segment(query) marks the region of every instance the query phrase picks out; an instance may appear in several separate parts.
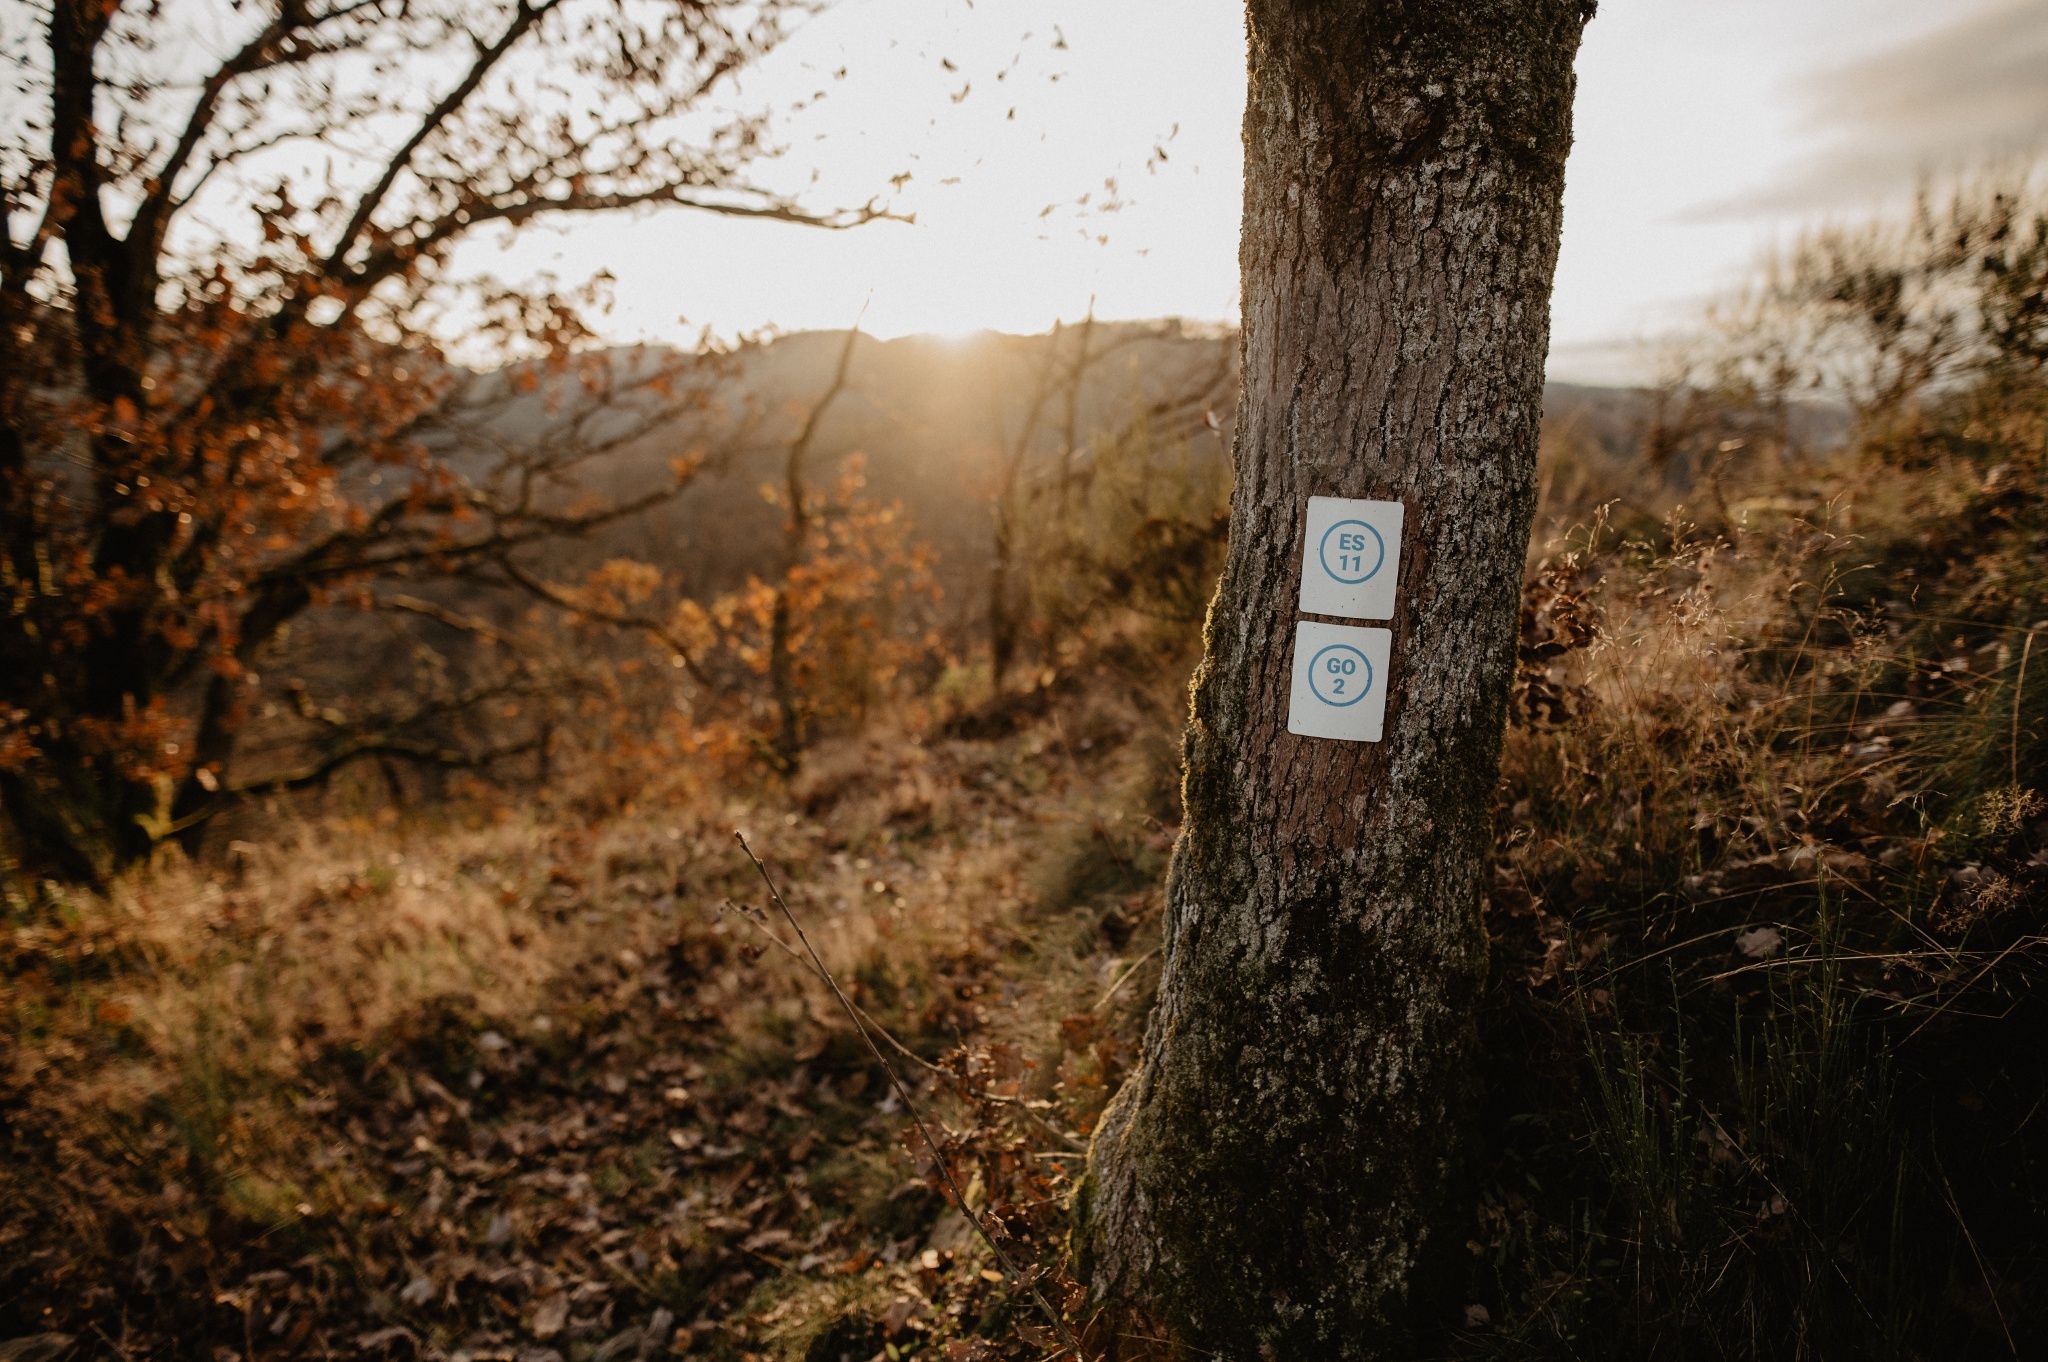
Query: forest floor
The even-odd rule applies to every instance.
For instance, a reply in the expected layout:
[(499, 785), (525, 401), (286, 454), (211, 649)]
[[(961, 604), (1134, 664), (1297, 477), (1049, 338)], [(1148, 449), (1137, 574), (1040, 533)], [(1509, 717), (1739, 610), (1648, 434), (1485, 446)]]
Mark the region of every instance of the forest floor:
[(984, 710), (998, 737), (919, 740), (883, 733), (818, 749), (797, 781), (742, 803), (704, 797), (616, 812), (587, 824), (512, 812), (466, 827), (381, 819), (303, 827), (282, 847), (234, 847), (228, 873), (172, 865), (8, 937), (11, 1019), (0, 1187), (0, 1336), (113, 1357), (307, 1356), (631, 1359), (655, 1356), (858, 1358), (1043, 1356), (1030, 1304), (942, 1193), (901, 1102), (829, 990), (778, 945), (797, 945), (733, 834), (743, 829), (847, 995), (908, 1050), (888, 1057), (942, 1140), (966, 1198), (1012, 1230), (1015, 1258), (1057, 1261), (1064, 1191), (1094, 1116), (1119, 1076), (1149, 991), (1149, 932), (1171, 835), (1174, 723), (1107, 685)]
[[(890, 714), (814, 748), (796, 779), (645, 787), (628, 800), (274, 819), (254, 841), (143, 869), (102, 895), (48, 888), (0, 937), (0, 1360), (332, 1357), (611, 1362), (660, 1356), (824, 1362), (1046, 1359), (1062, 1342), (1033, 1292), (1102, 1356), (1171, 1356), (1091, 1315), (1069, 1272), (1065, 1203), (1090, 1130), (1133, 1057), (1153, 990), (1193, 628), (1105, 630), (1032, 690), (936, 718)], [(1480, 1358), (2009, 1358), (2048, 1350), (2048, 1127), (2040, 1061), (2048, 1022), (2048, 497), (2001, 466), (1903, 478), (1851, 463), (1746, 519), (1591, 528), (1551, 546), (1529, 573), (1486, 912), (1493, 969), (1479, 1022), (1467, 1281), (1412, 1356)], [(733, 836), (743, 831), (911, 1098), (909, 1110)], [(920, 1115), (1003, 1257), (977, 1239), (918, 1132)]]

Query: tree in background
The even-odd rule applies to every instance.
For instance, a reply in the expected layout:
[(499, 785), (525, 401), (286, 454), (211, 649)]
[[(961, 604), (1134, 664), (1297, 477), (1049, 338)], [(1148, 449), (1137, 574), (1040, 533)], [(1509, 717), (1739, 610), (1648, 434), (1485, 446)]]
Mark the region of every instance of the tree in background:
[[(393, 610), (403, 594), (442, 629), (477, 626), (418, 588), (454, 576), (574, 608), (519, 558), (534, 545), (617, 521), (670, 497), (695, 466), (679, 449), (673, 478), (620, 497), (593, 497), (581, 474), (608, 451), (669, 419), (692, 397), (676, 366), (652, 366), (605, 400), (605, 422), (563, 421), (476, 449), (475, 378), (449, 361), (442, 341), (460, 333), (477, 349), (529, 356), (523, 383), (567, 373), (584, 341), (583, 296), (454, 277), (449, 252), (481, 230), (656, 204), (833, 227), (874, 219), (879, 209), (818, 213), (748, 178), (771, 148), (764, 118), (717, 115), (710, 101), (807, 7), (792, 0), (371, 0), (175, 8), (51, 0), (37, 25), (9, 29), (14, 109), (0, 159), (0, 822), (19, 860), (93, 876), (196, 824), (237, 788), (235, 751), (266, 682), (262, 660), (292, 622), (326, 602)], [(335, 707), (304, 702), (335, 722), (300, 779), (370, 756), (464, 765), (503, 754), (411, 733), (400, 715), (366, 728)], [(432, 708), (497, 700), (452, 686)], [(223, 57), (190, 35), (210, 25), (230, 38)], [(602, 391), (620, 380), (593, 368), (580, 381)]]
[(1000, 416), (996, 421), (999, 431), (996, 482), (992, 496), (991, 553), (987, 609), (992, 691), (1000, 696), (1015, 659), (1029, 603), (1026, 597), (1030, 584), (1020, 561), (1030, 487), (1027, 467), (1053, 397), (1064, 381), (1070, 391), (1078, 390), (1086, 366), (1086, 332), (1077, 355), (1062, 361), (1061, 350), (1064, 327), (1057, 322), (1046, 340), (1017, 429), (1013, 432), (1003, 430)]
[(751, 576), (744, 587), (713, 602), (708, 612), (718, 635), (746, 668), (766, 676), (771, 717), (763, 750), (773, 768), (786, 775), (796, 772), (821, 720), (840, 715), (858, 716), (905, 664), (905, 653), (937, 647), (914, 628), (907, 639), (897, 627), (915, 598), (936, 598), (928, 550), (912, 542), (901, 507), (866, 495), (865, 460), (857, 451), (841, 456), (836, 475), (824, 491), (815, 485), (812, 463), (820, 427), (832, 405), (844, 394), (861, 331), (846, 332), (825, 389), (810, 403), (783, 454), (780, 485), (764, 487), (764, 495), (783, 512), (782, 541), (771, 580)]
[[(1383, 1357), (1430, 1251), (1464, 1241), (1445, 1216), (1484, 958), (1481, 895), (1534, 496), (1535, 458), (1576, 49), (1591, 7), (1580, 0), (1504, 0), (1461, 6), (1256, 0), (1250, 5), (1242, 377), (1230, 545), (1194, 687), (1184, 786), (1186, 820), (1169, 877), (1163, 972), (1141, 1064), (1100, 1122), (1079, 1209), (1095, 1292), (1147, 1305), (1205, 1346), (1229, 1356)], [(1286, 720), (1305, 500), (1315, 494), (1397, 499), (1407, 507), (1385, 742), (1363, 746), (1290, 737)]]
[[(2048, 205), (2039, 174), (2006, 173), (1923, 187), (1906, 212), (1870, 221), (1812, 227), (1762, 258), (1754, 281), (1711, 306), (1700, 328), (1672, 341), (1639, 436), (1646, 468), (1617, 481), (1614, 463), (1569, 447), (1547, 462), (1552, 506), (1574, 501), (1579, 515), (1612, 496), (1634, 514), (1659, 514), (1644, 501), (1689, 499), (1688, 511), (1731, 526), (1785, 503), (1784, 478), (1813, 470), (1819, 457), (1843, 442), (1886, 461), (1923, 472), (1952, 454), (1999, 459), (2011, 448), (1990, 429), (2033, 408), (2048, 344), (2042, 299), (2048, 284)], [(1973, 404), (1985, 426), (1972, 438), (1952, 438), (1963, 404)]]
[[(1229, 406), (1233, 375), (1229, 349), (1218, 344), (1213, 361), (1170, 375), (1158, 395), (1135, 402), (1130, 411), (1084, 420), (1084, 395), (1115, 361), (1151, 343), (1169, 342), (1181, 335), (1178, 322), (1099, 329), (1091, 304), (1082, 321), (1071, 327), (1057, 323), (1042, 342), (1017, 426), (1010, 430), (998, 414), (987, 620), (993, 692), (1000, 695), (1024, 645), (1035, 644), (1043, 662), (1056, 665), (1058, 643), (1105, 601), (1125, 604), (1143, 600), (1148, 585), (1190, 584), (1206, 592), (1214, 572), (1201, 545), (1216, 527), (1205, 504), (1211, 489), (1196, 467), (1154, 467), (1155, 460), (1198, 432), (1221, 430), (1215, 410)], [(1153, 580), (1134, 580), (1124, 569), (1149, 555)]]
[(1897, 219), (1815, 228), (1766, 261), (1760, 281), (1717, 312), (1691, 386), (1724, 395), (1724, 400), (1779, 407), (1788, 401), (1813, 399), (1845, 405), (1859, 435), (1889, 446), (1904, 458), (1924, 460), (1941, 408), (1966, 391), (1991, 383), (2002, 401), (2035, 390), (2048, 359), (2048, 196), (2039, 175), (2008, 175), (1921, 190), (1910, 212)]
[(810, 574), (805, 571), (819, 508), (809, 483), (808, 461), (823, 417), (844, 389), (860, 332), (857, 326), (847, 332), (826, 389), (811, 406), (786, 451), (779, 497), (784, 519), (780, 574), (772, 589), (766, 662), (775, 714), (775, 730), (770, 749), (777, 768), (786, 772), (795, 769), (809, 736), (809, 700), (799, 690), (796, 672), (799, 598)]

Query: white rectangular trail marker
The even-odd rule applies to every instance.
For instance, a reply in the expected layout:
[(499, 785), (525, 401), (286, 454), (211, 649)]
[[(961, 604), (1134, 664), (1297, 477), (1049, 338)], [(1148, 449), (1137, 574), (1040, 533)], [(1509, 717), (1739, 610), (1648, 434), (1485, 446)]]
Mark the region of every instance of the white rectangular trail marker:
[(1389, 629), (1297, 621), (1288, 728), (1296, 736), (1376, 742), (1382, 739), (1391, 637)]
[(1382, 620), (1393, 618), (1403, 522), (1403, 503), (1348, 498), (1310, 497), (1307, 507), (1299, 607), (1304, 612), (1349, 618)]

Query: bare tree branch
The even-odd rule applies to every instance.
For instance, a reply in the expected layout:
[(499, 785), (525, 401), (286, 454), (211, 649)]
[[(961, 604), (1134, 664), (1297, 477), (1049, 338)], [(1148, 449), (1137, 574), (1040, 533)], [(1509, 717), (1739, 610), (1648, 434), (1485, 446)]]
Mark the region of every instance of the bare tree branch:
[(722, 689), (699, 664), (690, 645), (675, 635), (664, 622), (651, 615), (614, 610), (588, 602), (524, 569), (509, 553), (494, 558), (494, 565), (516, 586), (552, 606), (575, 617), (643, 633), (667, 648), (694, 680), (711, 692)]

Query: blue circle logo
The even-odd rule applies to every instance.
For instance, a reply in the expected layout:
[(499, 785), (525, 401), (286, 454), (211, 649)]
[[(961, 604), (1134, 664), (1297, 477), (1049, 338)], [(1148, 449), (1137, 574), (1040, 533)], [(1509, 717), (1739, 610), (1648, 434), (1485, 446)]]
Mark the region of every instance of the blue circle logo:
[(1312, 692), (1322, 702), (1333, 707), (1346, 707), (1356, 703), (1369, 693), (1373, 682), (1373, 670), (1369, 659), (1356, 647), (1341, 643), (1327, 645), (1316, 653), (1309, 664), (1309, 679)]
[(1359, 585), (1372, 578), (1380, 570), (1385, 558), (1385, 544), (1380, 532), (1366, 521), (1349, 519), (1332, 524), (1325, 532), (1319, 544), (1319, 556), (1324, 570), (1333, 580), (1346, 585)]

